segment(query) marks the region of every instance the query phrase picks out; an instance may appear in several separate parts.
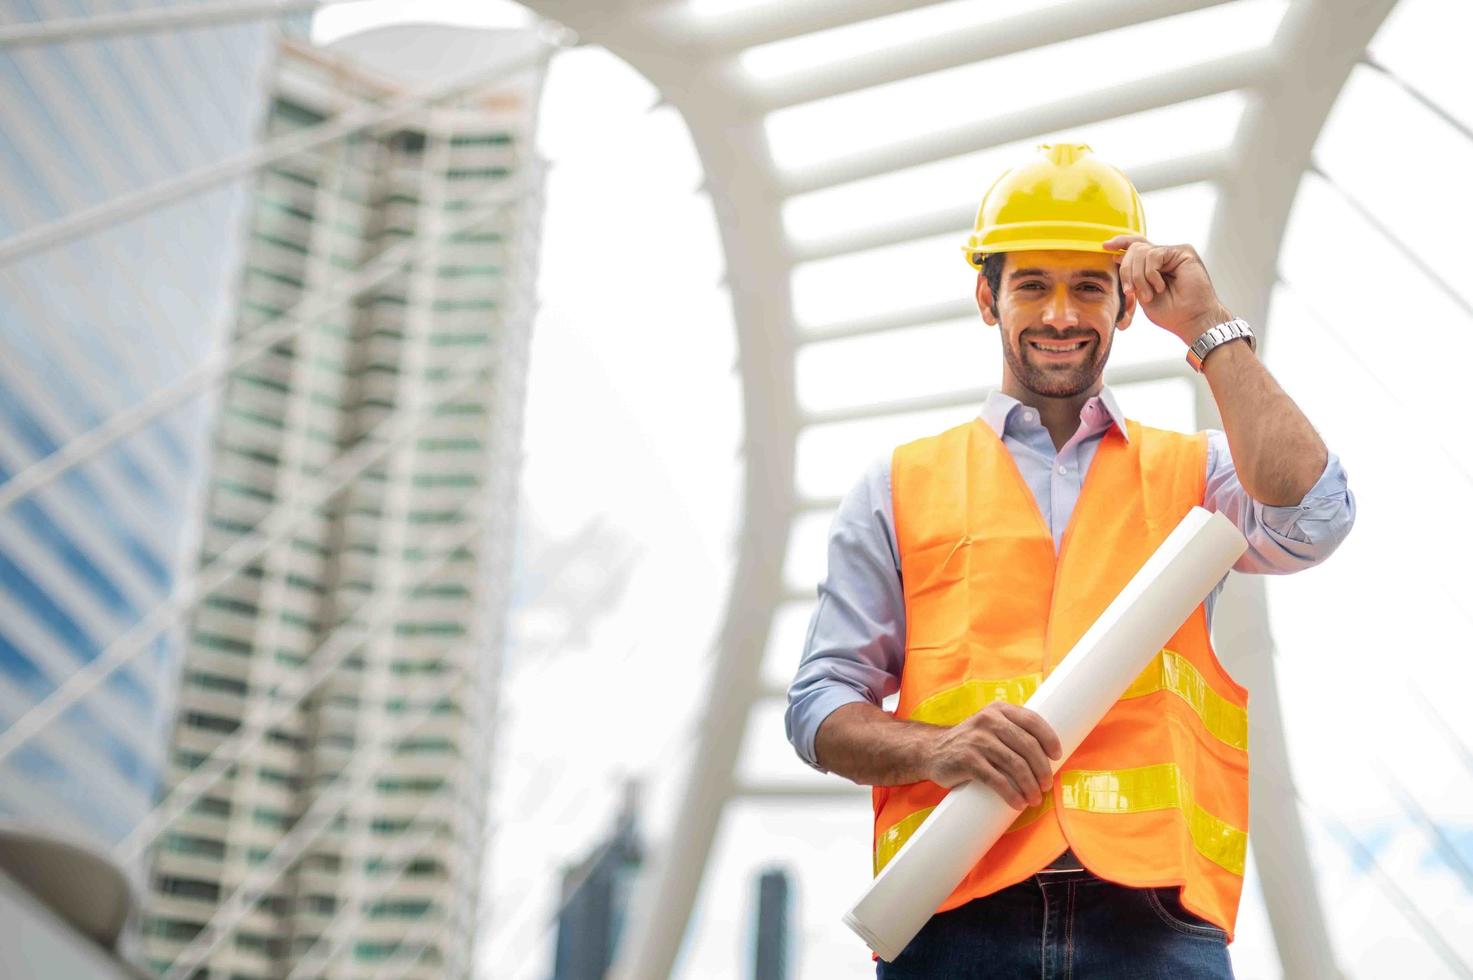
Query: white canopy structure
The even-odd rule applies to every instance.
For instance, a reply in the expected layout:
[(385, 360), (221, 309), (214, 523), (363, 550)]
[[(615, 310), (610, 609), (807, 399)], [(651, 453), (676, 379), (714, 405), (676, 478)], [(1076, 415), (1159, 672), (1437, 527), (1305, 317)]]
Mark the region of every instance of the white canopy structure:
[[(946, 129), (783, 170), (774, 159), (769, 118), (783, 109), (1221, 5), (1213, 0), (1165, 0), (1104, 4), (1081, 0), (1017, 14), (977, 27), (789, 75), (780, 85), (744, 79), (736, 58), (745, 49), (925, 6), (904, 1), (763, 3), (705, 19), (672, 3), (610, 6), (541, 0), (531, 6), (622, 57), (650, 78), (685, 117), (705, 167), (726, 250), (744, 382), (747, 467), (741, 548), (699, 746), (674, 838), (660, 855), (654, 881), (619, 965), (624, 977), (667, 976), (679, 948), (724, 804), (735, 796), (788, 791), (738, 784), (733, 775), (752, 705), (781, 693), (763, 688), (760, 669), (774, 609), (786, 599), (782, 563), (792, 520), (834, 502), (803, 497), (795, 482), (796, 446), (805, 427), (980, 401), (986, 392), (973, 390), (901, 404), (865, 405), (815, 418), (799, 409), (793, 363), (805, 343), (930, 324), (966, 314), (969, 300), (806, 328), (795, 313), (792, 280), (800, 265), (968, 227), (966, 208), (912, 215), (826, 240), (797, 243), (783, 225), (783, 203), (799, 195), (1223, 93), (1242, 91), (1247, 103), (1230, 144), (1221, 150), (1152, 161), (1132, 172), (1143, 192), (1209, 179), (1219, 187), (1205, 257), (1228, 304), (1250, 322), (1264, 323), (1287, 216), (1322, 125), (1339, 91), (1396, 0), (1302, 2), (1257, 12), (1281, 17), (1267, 44), (1011, 112), (1005, 93), (994, 88), (970, 94), (990, 114)], [(1221, 606), (1219, 649), (1229, 669), (1253, 691), (1253, 828), (1256, 859), (1287, 976), (1325, 976), (1333, 959), (1292, 790), (1275, 685), (1262, 582), (1236, 577)], [(1108, 377), (1115, 384), (1178, 376), (1182, 366), (1174, 360), (1119, 369)], [(1197, 425), (1219, 425), (1210, 393), (1197, 385)]]
[[(934, 286), (916, 273), (944, 241), (960, 278), (959, 244), (984, 181), (1023, 147), (1052, 138), (1082, 139), (1125, 168), (1148, 199), (1189, 192), (1204, 208), (1203, 255), (1229, 308), (1255, 325), (1266, 357), (1278, 341), (1270, 304), (1297, 285), (1286, 269), (1292, 214), (1305, 189), (1334, 195), (1379, 242), (1377, 267), (1346, 269), (1345, 276), (1411, 277), (1466, 329), (1473, 320), (1473, 293), (1442, 247), (1456, 235), (1415, 242), (1326, 168), (1319, 141), (1349, 80), (1363, 75), (1395, 90), (1467, 153), (1470, 106), (1449, 107), (1379, 60), (1370, 48), (1395, 8), (1417, 8), (1424, 21), (1452, 15), (1461, 4), (1422, 0), (1053, 0), (1039, 3), (972, 0), (526, 0), (536, 14), (617, 55), (652, 82), (685, 121), (702, 164), (724, 247), (743, 389), (745, 477), (733, 575), (694, 753), (670, 837), (659, 842), (614, 972), (629, 980), (670, 976), (690, 925), (725, 807), (737, 800), (779, 800), (795, 808), (863, 794), (837, 778), (758, 782), (739, 775), (751, 719), (785, 695), (770, 668), (773, 644), (793, 641), (775, 622), (800, 620), (812, 587), (792, 570), (794, 539), (809, 550), (837, 502), (834, 473), (815, 479), (804, 454), (846, 442), (867, 459), (907, 435), (936, 431), (935, 420), (979, 404), (989, 390), (972, 382), (942, 390), (920, 377), (901, 396), (877, 398), (862, 379), (826, 403), (805, 395), (813, 370), (841, 371), (822, 353), (858, 343), (926, 344), (976, 313), (966, 287)], [(1341, 825), (1297, 786), (1282, 705), (1287, 699), (1264, 580), (1234, 575), (1218, 607), (1218, 650), (1235, 677), (1252, 690), (1252, 854), (1283, 976), (1326, 978), (1356, 966), (1337, 960), (1310, 838)], [(174, 29), (312, 9), (325, 3), (232, 1), (0, 29), (0, 45), (34, 45), (91, 35)], [(0, 241), (0, 264), (200, 190), (270, 161), (270, 147), (180, 180)], [(1105, 379), (1120, 388), (1166, 382), (1190, 393), (1190, 426), (1220, 426), (1210, 392), (1172, 349), (1148, 343), (1113, 363)], [(1451, 975), (1473, 976), (1443, 932), (1377, 865), (1374, 851), (1347, 834), (1342, 842)], [(1, 510), (99, 450), (84, 439), (0, 487)], [(1409, 823), (1424, 828), (1465, 888), (1473, 889), (1466, 858), (1413, 797), (1393, 795)], [(1365, 375), (1346, 384), (1399, 405), (1392, 386), (1326, 329)], [(1467, 574), (1456, 569), (1443, 584), (1464, 632), (1473, 619), (1457, 585)], [(1135, 159), (1105, 152), (1101, 139), (1128, 148), (1145, 131), (1157, 135)], [(1473, 772), (1473, 756), (1446, 728), (1440, 748)], [(867, 289), (868, 277), (909, 276), (915, 291)], [(365, 113), (322, 128), (321, 139), (339, 138), (367, 120)], [(1473, 542), (1473, 531), (1460, 516), (1441, 528), (1457, 544)], [(1467, 498), (1465, 450), (1443, 448)], [(408, 112), (439, 97), (431, 93), (377, 113)], [(1439, 573), (1430, 572), (1405, 587), (1426, 592)], [(852, 282), (846, 302), (834, 303), (834, 282)], [(1437, 624), (1395, 635), (1436, 636)], [(1430, 411), (1455, 403), (1438, 390)], [(131, 423), (109, 423), (115, 439)]]

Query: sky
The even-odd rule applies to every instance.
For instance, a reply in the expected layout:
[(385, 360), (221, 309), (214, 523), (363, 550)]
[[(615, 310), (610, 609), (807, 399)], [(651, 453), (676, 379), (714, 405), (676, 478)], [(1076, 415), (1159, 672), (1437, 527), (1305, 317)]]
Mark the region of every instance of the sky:
[[(1473, 541), (1473, 447), (1458, 420), (1467, 385), (1460, 338), (1473, 322), (1465, 229), (1473, 226), (1473, 200), (1457, 191), (1473, 168), (1473, 78), (1460, 41), (1473, 33), (1473, 7), (1455, 0), (1404, 0), (1370, 50), (1402, 83), (1365, 64), (1356, 68), (1322, 136), (1288, 226), (1263, 347), (1264, 359), (1345, 464), (1360, 509), (1355, 533), (1324, 567), (1267, 584), (1277, 672), (1314, 869), (1350, 976), (1452, 976), (1438, 942), (1473, 960), (1473, 885), (1457, 869), (1473, 860), (1473, 769), (1458, 748), (1473, 741), (1464, 695), (1472, 678), (1473, 579), (1463, 558)], [(683, 120), (636, 71), (601, 49), (583, 46), (553, 60), (542, 107), (539, 149), (551, 162), (525, 438), (523, 570), (561, 541), (608, 552), (619, 586), (597, 616), (562, 635), (526, 595), (511, 649), (493, 804), (498, 820), (488, 871), (487, 964), (514, 963), (521, 978), (548, 974), (557, 869), (594, 846), (610, 824), (625, 779), (641, 779), (650, 840), (667, 833), (705, 687), (740, 528), (741, 427), (735, 341), (712, 207)], [(1191, 37), (1212, 36), (1215, 54), (1262, 44), (1284, 12), (1283, 2), (1242, 0), (1115, 38), (1086, 39), (1001, 65), (984, 64), (782, 111), (766, 122), (776, 161), (793, 171), (894, 136), (916, 136), (996, 110), (980, 93), (1008, 82), (1024, 106), (1176, 66), (1198, 56)], [(838, 919), (868, 880), (868, 803), (733, 802), (726, 813), (678, 973), (683, 978), (743, 977), (755, 877), (765, 866), (784, 865), (797, 875), (798, 977), (872, 976), (868, 955)], [(969, 316), (909, 331), (803, 346), (796, 381), (804, 408), (833, 409), (989, 384), (997, 377), (996, 338)], [(972, 281), (960, 259), (958, 234), (798, 266), (792, 279), (796, 318), (805, 328), (967, 295)], [(990, 177), (1027, 147), (1010, 146), (789, 199), (782, 212), (788, 235), (801, 242), (936, 208), (973, 206)], [(744, 52), (740, 64), (760, 84), (902, 40), (918, 42), (1021, 6), (954, 0), (895, 18)], [(1122, 167), (1226, 144), (1245, 101), (1233, 93), (1072, 132)], [(965, 405), (924, 415), (815, 427), (799, 439), (799, 492), (835, 496), (895, 443), (958, 423), (977, 410)], [(1149, 229), (1155, 241), (1205, 242), (1216, 190), (1196, 185), (1146, 196)], [(782, 738), (780, 703), (755, 710), (739, 770), (748, 777), (810, 779)], [(1255, 874), (1250, 874), (1232, 957), (1242, 979), (1279, 975)], [(1177, 378), (1118, 391), (1127, 413), (1157, 425), (1192, 429), (1189, 382)], [(809, 593), (822, 574), (827, 514), (795, 522), (784, 578)], [(779, 608), (763, 673), (783, 685), (797, 663), (809, 604)], [(413, 4), (415, 17), (494, 26), (528, 22), (513, 4)], [(402, 16), (409, 3), (334, 6), (317, 15), (317, 39)], [(1120, 362), (1181, 356), (1166, 333), (1143, 321), (1116, 344)], [(741, 1), (701, 0), (692, 6), (713, 17), (740, 13)], [(1441, 844), (1414, 819), (1424, 811), (1446, 828)], [(1408, 93), (1402, 81), (1432, 98), (1442, 115)]]

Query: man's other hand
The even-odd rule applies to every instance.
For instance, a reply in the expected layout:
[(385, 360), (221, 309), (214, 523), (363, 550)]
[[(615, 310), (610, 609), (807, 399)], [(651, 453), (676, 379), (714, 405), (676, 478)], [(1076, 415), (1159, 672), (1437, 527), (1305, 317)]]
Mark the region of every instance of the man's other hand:
[(1122, 235), (1105, 242), (1103, 247), (1116, 253), (1122, 287), (1126, 294), (1137, 298), (1141, 310), (1154, 322), (1175, 335), (1189, 345), (1209, 328), (1233, 318), (1219, 300), (1203, 262), (1193, 247), (1187, 244), (1164, 246), (1154, 245), (1142, 237)]
[(1040, 715), (1024, 707), (1003, 702), (993, 702), (967, 720), (936, 735), (927, 765), (927, 778), (948, 789), (962, 782), (977, 780), (992, 788), (1015, 810), (1038, 804), (1053, 782), (1050, 761), (1062, 758), (1062, 748), (1056, 733)]

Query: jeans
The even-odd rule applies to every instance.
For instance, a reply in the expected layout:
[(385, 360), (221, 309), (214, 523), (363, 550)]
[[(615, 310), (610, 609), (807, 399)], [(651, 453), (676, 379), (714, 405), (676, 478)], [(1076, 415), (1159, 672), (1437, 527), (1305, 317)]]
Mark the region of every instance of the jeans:
[(1130, 888), (1102, 880), (1086, 870), (1042, 873), (994, 894), (932, 917), (894, 963), (877, 963), (877, 980), (967, 980), (972, 977), (1006, 980), (1230, 980), (1233, 976), (1223, 930), (1183, 909), (1176, 888)]

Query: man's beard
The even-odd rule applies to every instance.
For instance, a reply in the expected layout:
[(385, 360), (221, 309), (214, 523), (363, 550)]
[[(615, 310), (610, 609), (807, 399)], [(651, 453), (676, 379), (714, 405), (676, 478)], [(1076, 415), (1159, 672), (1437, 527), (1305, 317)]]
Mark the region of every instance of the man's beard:
[(1089, 339), (1096, 345), (1089, 359), (1076, 367), (1065, 368), (1041, 366), (1029, 360), (1021, 347), (1029, 342), (1020, 336), (1019, 347), (1014, 347), (1004, 336), (1003, 347), (1005, 359), (1014, 378), (1025, 388), (1042, 396), (1056, 398), (1072, 397), (1088, 390), (1102, 374), (1107, 349), (1100, 344), (1097, 334)]

